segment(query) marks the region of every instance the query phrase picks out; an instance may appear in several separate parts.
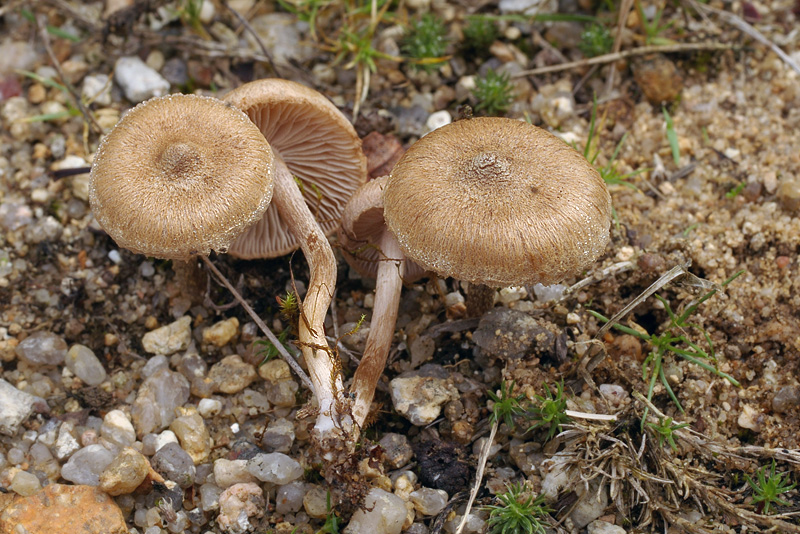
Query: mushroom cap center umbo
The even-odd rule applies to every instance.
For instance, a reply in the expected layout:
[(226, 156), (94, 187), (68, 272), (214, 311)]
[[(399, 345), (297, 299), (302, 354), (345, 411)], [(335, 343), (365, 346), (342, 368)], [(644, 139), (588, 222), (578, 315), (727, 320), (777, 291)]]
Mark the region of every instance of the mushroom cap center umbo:
[(160, 175), (167, 181), (182, 182), (196, 178), (202, 177), (202, 171), (204, 166), (202, 154), (198, 147), (195, 143), (187, 142), (170, 143), (160, 154), (158, 162), (158, 167), (161, 171)]
[(473, 187), (495, 187), (504, 185), (513, 180), (512, 168), (512, 164), (509, 158), (493, 150), (481, 150), (478, 154), (466, 160), (464, 165), (459, 174), (459, 178), (467, 182), (474, 182)]
[(456, 122), (429, 133), (412, 146), (394, 167), (384, 193), (385, 219), (407, 256), (426, 268), (439, 274), (498, 287), (534, 283), (555, 283), (578, 272), (602, 253), (609, 239), (611, 205), (607, 188), (596, 170), (578, 152), (550, 133), (521, 121), (497, 118), (477, 118)]

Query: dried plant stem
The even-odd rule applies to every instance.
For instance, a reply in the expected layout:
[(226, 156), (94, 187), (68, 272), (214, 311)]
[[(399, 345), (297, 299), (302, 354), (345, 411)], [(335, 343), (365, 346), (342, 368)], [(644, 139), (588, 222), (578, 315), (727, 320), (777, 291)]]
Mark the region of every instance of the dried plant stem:
[(47, 53), (60, 78), (61, 82), (68, 90), (76, 106), (83, 116), (86, 121), (91, 124), (96, 133), (102, 133), (102, 129), (95, 119), (84, 105), (80, 97), (75, 89), (64, 74), (63, 70), (60, 63), (54, 53), (50, 41), (44, 16), (38, 15), (36, 20), (40, 35)]
[(274, 345), (280, 355), (294, 371), (309, 390), (315, 391), (313, 384), (295, 359), (289, 353), (283, 345), (242, 296), (229, 281), (206, 256), (200, 256), (206, 265), (242, 306), (271, 343)]
[(532, 76), (595, 65), (610, 63), (621, 59), (654, 53), (669, 53), (711, 50), (729, 50), (737, 47), (734, 45), (722, 43), (702, 42), (704, 43), (683, 43), (668, 45), (659, 45), (645, 46), (619, 52), (612, 53), (562, 64), (521, 71), (513, 75), (512, 78)]
[(492, 424), (489, 436), (483, 446), (480, 455), (476, 472), (475, 482), (471, 491), (464, 514), (456, 530), (456, 534), (461, 534), (467, 522), (471, 509), (481, 485), (486, 465), (499, 424), (499, 418), (496, 418)]
[(282, 76), (273, 59), (271, 54), (266, 47), (261, 38), (246, 18), (233, 8), (229, 4), (226, 0), (222, 0), (222, 5), (235, 16), (235, 17), (242, 25), (253, 37), (267, 60), (267, 62), (276, 77), (281, 78)]

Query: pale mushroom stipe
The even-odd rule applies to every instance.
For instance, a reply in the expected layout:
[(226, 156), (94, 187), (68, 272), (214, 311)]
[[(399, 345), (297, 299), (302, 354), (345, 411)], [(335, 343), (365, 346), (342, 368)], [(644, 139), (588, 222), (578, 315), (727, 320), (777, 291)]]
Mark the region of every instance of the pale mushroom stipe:
[(363, 185), (348, 202), (342, 215), (342, 225), (338, 233), (339, 244), (347, 262), (362, 275), (376, 279), (376, 288), (372, 318), (365, 348), (360, 362), (354, 374), (351, 390), (355, 395), (353, 407), (353, 418), (360, 427), (366, 420), (377, 383), (383, 371), (394, 332), (401, 290), (403, 282), (410, 283), (424, 276), (425, 272), (420, 266), (406, 259), (394, 236), (386, 227), (383, 216), (383, 192), (388, 176), (384, 176), (372, 180)]
[(232, 245), (229, 253), (244, 258), (269, 257), (284, 254), (300, 246), (308, 263), (311, 272), (298, 326), (298, 340), (313, 383), (319, 411), (314, 429), (314, 435), (326, 460), (334, 460), (344, 439), (356, 432), (351, 415), (351, 401), (345, 394), (339, 361), (328, 345), (324, 331), (324, 321), (331, 303), (336, 282), (336, 261), (326, 234), (338, 228), (341, 211), (350, 196), (366, 179), (366, 162), (359, 139), (353, 127), (335, 106), (318, 92), (297, 83), (278, 79), (266, 79), (246, 84), (228, 94), (225, 100), (245, 112), (272, 146), (276, 162), (273, 208), (255, 226)]

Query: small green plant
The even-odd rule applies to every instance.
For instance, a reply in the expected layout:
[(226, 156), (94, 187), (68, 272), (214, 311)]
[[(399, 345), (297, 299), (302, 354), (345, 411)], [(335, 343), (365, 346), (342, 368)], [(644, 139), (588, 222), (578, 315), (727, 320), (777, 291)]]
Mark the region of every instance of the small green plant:
[(534, 498), (524, 484), (513, 484), (508, 487), (506, 492), (495, 495), (500, 504), (483, 507), (490, 514), (487, 523), (490, 534), (545, 534), (545, 529), (550, 523), (545, 519), (552, 510), (544, 504), (544, 495), (540, 495)]
[(16, 72), (46, 87), (54, 88), (62, 92), (68, 98), (65, 110), (56, 112), (31, 116), (24, 119), (24, 122), (36, 122), (57, 121), (80, 115), (81, 111), (69, 101), (71, 94), (67, 87), (55, 81), (51, 78), (45, 78), (33, 72), (22, 70), (17, 70)]
[(659, 441), (659, 447), (663, 447), (664, 443), (668, 443), (673, 451), (677, 451), (677, 446), (674, 440), (674, 431), (688, 426), (688, 423), (674, 424), (672, 417), (664, 417), (659, 419), (659, 424), (647, 422), (646, 426), (652, 429)]
[(617, 170), (617, 158), (626, 139), (628, 134), (624, 134), (616, 146), (606, 165), (600, 167), (595, 163), (600, 153), (599, 147), (592, 152), (593, 141), (596, 146), (596, 139), (598, 127), (597, 122), (597, 100), (595, 95), (591, 112), (589, 130), (587, 141), (584, 147), (583, 154), (589, 163), (596, 167), (606, 184), (611, 185), (620, 185), (636, 191), (640, 191), (636, 186), (627, 180), (647, 170), (643, 169), (623, 174)]
[[(278, 350), (270, 341), (264, 340), (255, 340), (253, 344), (256, 355), (261, 358), (259, 365), (260, 366), (266, 363), (278, 355)], [(288, 338), (289, 329), (284, 329), (277, 337), (279, 342), (284, 345), (285, 345)]]
[(493, 115), (504, 114), (510, 107), (514, 100), (513, 87), (508, 74), (506, 73), (499, 74), (493, 70), (489, 70), (484, 78), (480, 78), (476, 80), (473, 95), (477, 102), (473, 109), (477, 112), (480, 111), (484, 112), (488, 115)]
[(183, 24), (199, 35), (205, 38), (210, 37), (203, 26), (200, 16), (203, 4), (203, 0), (181, 0), (178, 4), (176, 10), (178, 16)]
[(796, 483), (790, 484), (791, 478), (787, 473), (775, 473), (776, 466), (774, 458), (770, 467), (764, 466), (760, 467), (755, 474), (755, 481), (745, 473), (745, 479), (753, 491), (753, 502), (757, 504), (760, 512), (766, 515), (770, 514), (770, 506), (774, 505), (789, 506), (790, 503), (779, 496), (790, 491), (796, 487)]
[(548, 440), (552, 439), (555, 435), (561, 431), (562, 425), (571, 421), (570, 417), (566, 414), (567, 402), (564, 393), (564, 386), (563, 381), (556, 384), (557, 391), (554, 395), (549, 387), (545, 387), (545, 396), (535, 396), (535, 402), (532, 403), (531, 411), (529, 415), (532, 420), (536, 422), (528, 430), (534, 430), (540, 428), (548, 428)]
[(513, 416), (526, 414), (526, 410), (522, 403), (526, 401), (525, 394), (513, 395), (514, 382), (508, 384), (503, 380), (500, 387), (500, 394), (498, 395), (491, 391), (487, 391), (487, 395), (494, 403), (489, 421), (493, 425), (505, 422), (509, 429), (513, 429), (515, 425), (513, 420)]
[(665, 106), (662, 110), (665, 119), (666, 127), (666, 134), (668, 142), (669, 143), (673, 159), (676, 166), (680, 165), (680, 150), (677, 133), (674, 128), (674, 124), (672, 119)]
[(614, 39), (607, 27), (599, 23), (593, 23), (586, 28), (581, 34), (578, 47), (585, 56), (590, 57), (594, 57), (610, 53), (614, 43)]
[(737, 197), (744, 189), (748, 183), (746, 181), (742, 181), (724, 195), (728, 199), (733, 199)]
[(326, 503), (327, 513), (325, 522), (317, 534), (339, 534), (342, 520), (334, 512), (331, 505), (331, 497), (330, 492), (327, 492), (326, 497)]
[(645, 44), (650, 45), (667, 45), (674, 44), (674, 40), (660, 36), (673, 24), (671, 22), (664, 25), (661, 24), (664, 9), (663, 7), (657, 10), (652, 20), (648, 20), (644, 12), (642, 5), (641, 0), (636, 0), (635, 3), (638, 15), (643, 29), (645, 33)]
[[(716, 288), (709, 291), (688, 307), (679, 315), (675, 314), (668, 301), (659, 295), (654, 295), (663, 305), (670, 319), (666, 329), (660, 334), (647, 334), (637, 329), (614, 323), (613, 328), (649, 343), (652, 348), (642, 365), (642, 378), (648, 385), (647, 400), (652, 401), (655, 385), (659, 380), (676, 406), (683, 413), (683, 409), (670, 385), (663, 367), (664, 359), (668, 354), (684, 359), (728, 381), (738, 387), (740, 383), (730, 375), (715, 367), (716, 359), (712, 340), (707, 331), (698, 325), (688, 322), (690, 318), (701, 304), (717, 293)], [(707, 349), (690, 340), (686, 331), (691, 329), (700, 331), (707, 345)], [(720, 287), (725, 287), (744, 272), (742, 269), (722, 283)], [(590, 310), (590, 314), (607, 324), (610, 320), (600, 313)], [(642, 421), (643, 428), (650, 407), (645, 409)]]
[(418, 20), (411, 24), (407, 30), (402, 43), (401, 50), (414, 66), (426, 70), (433, 70), (440, 66), (445, 60), (445, 54), (448, 43), (446, 26), (441, 19), (430, 13), (426, 13)]
[(310, 36), (313, 40), (317, 40), (317, 33), (316, 20), (320, 11), (333, 4), (334, 0), (278, 0), (278, 4), (285, 10), (290, 13), (295, 14), (299, 20), (308, 23)]
[(464, 40), (462, 46), (465, 55), (472, 57), (483, 57), (489, 54), (489, 48), (494, 41), (499, 37), (499, 31), (493, 20), (480, 16), (469, 18), (466, 25), (463, 29)]

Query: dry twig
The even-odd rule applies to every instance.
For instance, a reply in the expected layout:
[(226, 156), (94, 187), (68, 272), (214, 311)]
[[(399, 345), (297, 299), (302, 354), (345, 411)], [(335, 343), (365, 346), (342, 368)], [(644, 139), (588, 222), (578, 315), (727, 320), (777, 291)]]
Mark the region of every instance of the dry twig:
[(730, 50), (738, 47), (735, 45), (720, 43), (701, 42), (703, 43), (683, 43), (667, 45), (652, 45), (603, 55), (562, 64), (521, 71), (511, 76), (514, 78), (528, 76), (532, 76), (595, 65), (610, 63), (625, 58), (656, 53), (674, 53), (713, 50)]

